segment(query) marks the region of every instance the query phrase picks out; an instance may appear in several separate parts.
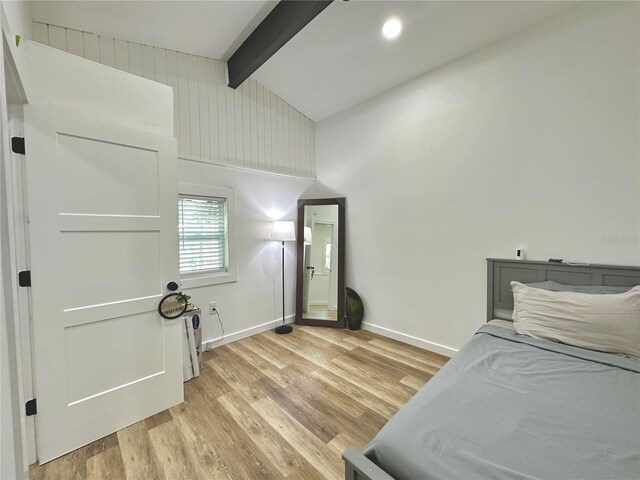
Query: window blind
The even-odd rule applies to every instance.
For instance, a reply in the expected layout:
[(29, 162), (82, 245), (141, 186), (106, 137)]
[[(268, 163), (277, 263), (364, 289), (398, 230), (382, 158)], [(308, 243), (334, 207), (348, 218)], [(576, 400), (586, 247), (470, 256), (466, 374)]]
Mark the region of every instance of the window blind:
[(180, 274), (189, 274), (222, 271), (228, 271), (227, 205), (226, 198), (179, 195), (179, 240)]

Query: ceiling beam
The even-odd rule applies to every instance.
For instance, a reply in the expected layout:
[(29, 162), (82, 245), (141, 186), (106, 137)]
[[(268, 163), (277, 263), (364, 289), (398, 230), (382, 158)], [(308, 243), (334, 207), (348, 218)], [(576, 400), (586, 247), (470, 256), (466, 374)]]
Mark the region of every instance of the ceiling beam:
[(228, 60), (228, 73), (229, 81), (228, 86), (235, 89), (312, 20), (327, 7), (331, 4), (333, 0), (322, 0), (300, 1), (281, 0), (249, 36), (238, 48)]

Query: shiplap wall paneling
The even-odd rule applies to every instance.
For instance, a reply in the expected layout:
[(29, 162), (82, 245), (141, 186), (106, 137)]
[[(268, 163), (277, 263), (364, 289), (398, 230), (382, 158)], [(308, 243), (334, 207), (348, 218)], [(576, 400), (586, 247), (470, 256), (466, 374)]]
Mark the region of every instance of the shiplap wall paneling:
[(243, 120), (243, 116), (242, 93), (241, 89), (236, 89), (234, 92), (234, 100), (235, 122), (235, 135), (236, 143), (235, 141), (236, 156), (238, 159), (242, 159), (244, 165), (244, 143)]
[[(207, 82), (208, 98), (208, 113), (209, 117), (210, 143), (210, 152), (211, 158), (220, 158), (219, 137), (218, 95), (217, 92), (217, 87), (215, 82)], [(212, 59), (207, 59), (207, 78), (217, 78), (217, 62)]]
[(201, 104), (199, 110), (200, 153), (202, 158), (211, 158), (210, 147), (209, 105), (208, 92), (206, 78), (207, 80), (207, 59), (204, 57), (196, 57), (197, 62), (198, 94)]
[(83, 45), (84, 57), (88, 59), (96, 62), (100, 62), (100, 56), (99, 39), (97, 35), (91, 33), (83, 32)]
[(243, 134), (242, 136), (243, 140), (243, 156), (250, 158), (251, 146), (251, 120), (250, 89), (250, 81), (245, 81), (239, 88), (241, 97), (242, 109), (241, 120), (242, 118), (241, 126)]
[(171, 86), (174, 92), (174, 128), (178, 143), (178, 154), (180, 158), (315, 179), (315, 124), (298, 111), (251, 77), (234, 91), (226, 86), (226, 63), (222, 61), (117, 39), (57, 26), (34, 22), (34, 40), (109, 66)]
[(81, 31), (73, 30), (68, 31), (66, 36), (67, 46), (68, 51), (73, 54), (84, 57), (84, 45), (83, 34)]

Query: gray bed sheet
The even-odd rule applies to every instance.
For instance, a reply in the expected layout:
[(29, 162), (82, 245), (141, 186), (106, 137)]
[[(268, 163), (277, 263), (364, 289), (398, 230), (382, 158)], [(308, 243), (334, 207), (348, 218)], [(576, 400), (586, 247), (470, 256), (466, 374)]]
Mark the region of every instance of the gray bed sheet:
[(492, 479), (587, 479), (640, 480), (640, 360), (578, 348), (528, 337), (494, 325), (485, 325), (383, 428), (362, 452), (397, 480)]

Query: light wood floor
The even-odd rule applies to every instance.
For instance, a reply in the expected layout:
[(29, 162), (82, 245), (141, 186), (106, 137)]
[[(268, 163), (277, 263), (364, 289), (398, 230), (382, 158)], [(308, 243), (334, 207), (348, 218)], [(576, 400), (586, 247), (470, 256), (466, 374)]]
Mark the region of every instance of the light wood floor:
[(325, 305), (313, 305), (309, 307), (309, 312), (303, 312), (302, 318), (305, 319), (330, 320), (337, 321), (337, 310), (331, 310)]
[(367, 332), (296, 326), (290, 335), (279, 335), (267, 332), (220, 347), (204, 354), (205, 365), (201, 377), (185, 383), (185, 402), (181, 404), (44, 465), (31, 467), (31, 479), (215, 479), (343, 479), (342, 453), (348, 446), (363, 447), (383, 425), (447, 361), (445, 357)]

